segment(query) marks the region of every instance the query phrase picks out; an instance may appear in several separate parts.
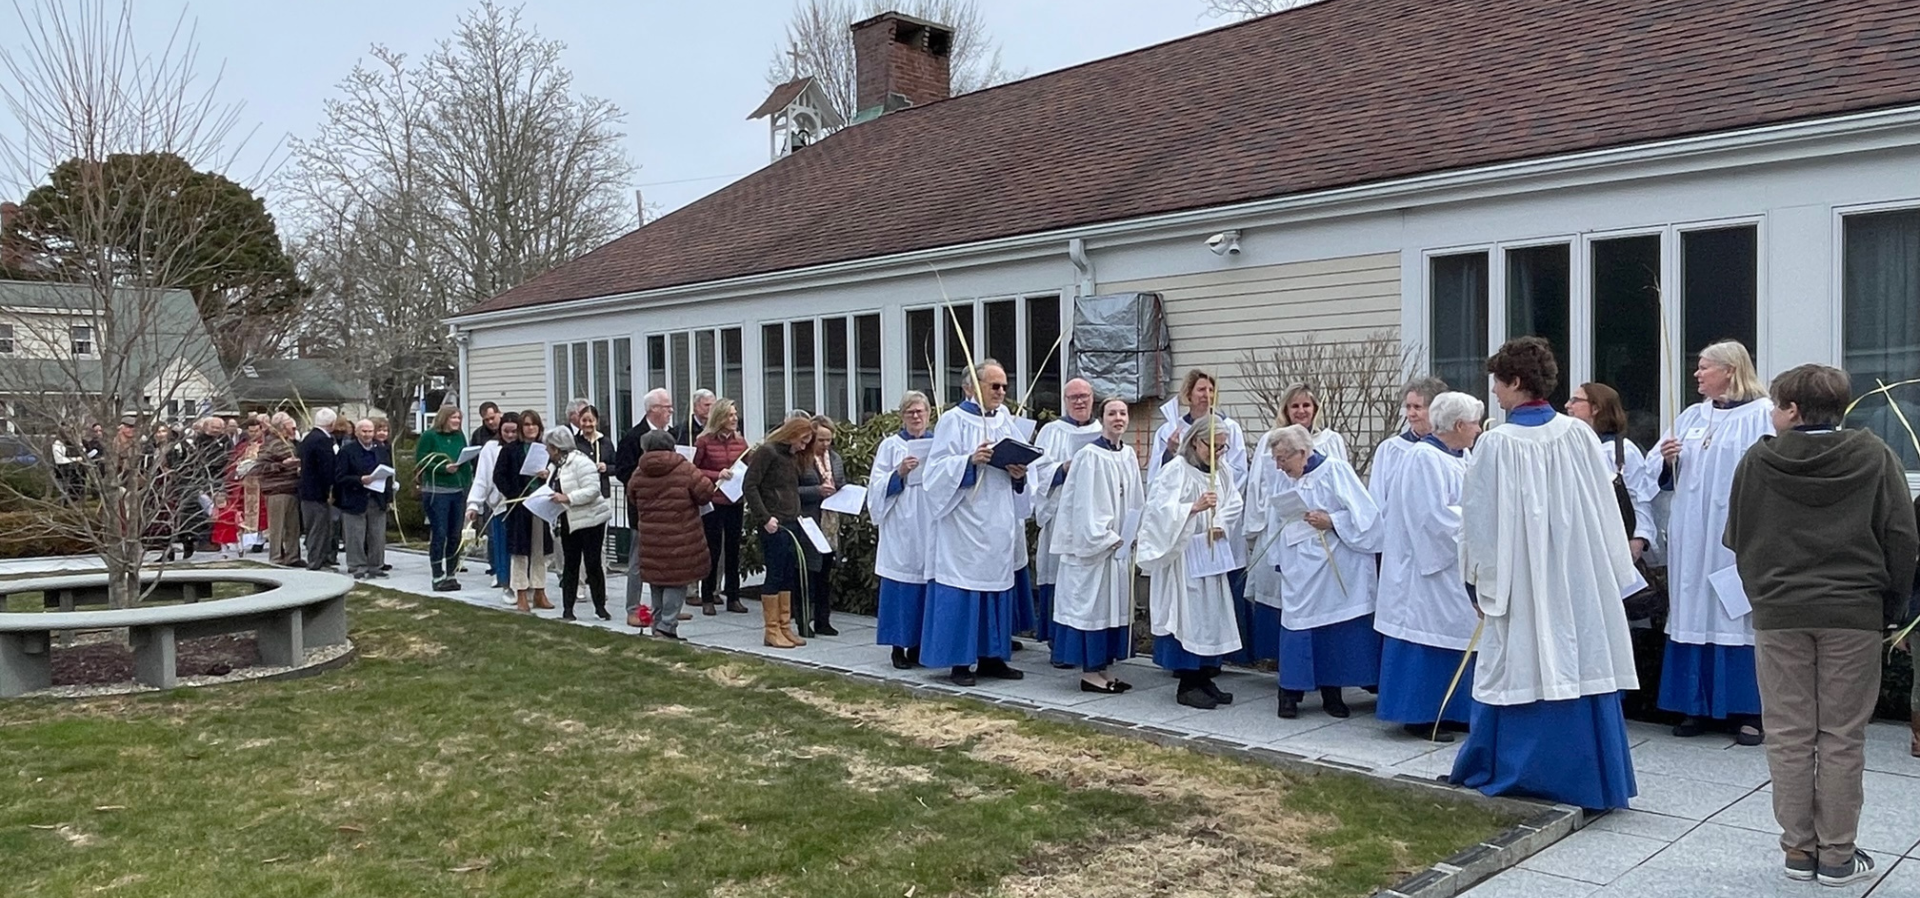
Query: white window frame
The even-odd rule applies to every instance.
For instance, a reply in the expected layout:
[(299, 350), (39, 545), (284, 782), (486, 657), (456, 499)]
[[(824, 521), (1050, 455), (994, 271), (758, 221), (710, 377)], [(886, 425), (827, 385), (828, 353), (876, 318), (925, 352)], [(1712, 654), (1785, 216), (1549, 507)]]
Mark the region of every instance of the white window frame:
[[(970, 303), (972, 312), (972, 336), (968, 347), (978, 357), (982, 351), (980, 344), (987, 330), (987, 305), (1012, 300), (1015, 304), (1015, 359), (998, 359), (1015, 370), (1009, 371), (1009, 400), (1017, 402), (1028, 398), (1036, 373), (1033, 368), (1041, 359), (1031, 358), (1029, 333), (1031, 314), (1029, 303), (1032, 299), (1056, 298), (1062, 338), (1061, 347), (1053, 353), (1059, 363), (1063, 385), (1066, 378), (1070, 321), (1067, 317), (1073, 297), (1072, 290), (1047, 289), (1008, 294), (998, 294), (954, 299), (953, 303)], [(948, 367), (946, 349), (953, 316), (944, 304), (905, 305), (901, 310), (899, 332), (904, 335), (908, 327), (908, 314), (928, 309), (935, 313), (933, 379), (934, 403), (945, 406), (947, 384), (941, 382)], [(906, 354), (907, 368), (905, 382), (911, 382), (913, 352), (910, 345)], [(882, 344), (885, 345), (886, 321), (882, 320)], [(1023, 409), (1030, 417), (1034, 410)]]
[[(750, 366), (747, 361), (748, 333), (757, 341), (761, 335), (760, 324), (772, 324), (777, 322), (767, 321), (751, 326), (741, 323), (726, 323), (690, 328), (686, 327), (647, 331), (634, 337), (634, 394), (639, 407), (635, 411), (637, 421), (645, 416), (644, 395), (656, 387), (667, 389), (670, 396), (678, 394), (681, 366), (675, 364), (673, 340), (676, 335), (685, 335), (690, 359), (685, 367), (694, 371), (694, 383), (685, 385), (688, 397), (697, 389), (709, 389), (722, 396), (726, 365), (724, 331), (737, 328), (741, 333), (742, 392), (746, 392)], [(714, 342), (713, 370), (700, 371), (697, 334), (707, 332)], [(661, 337), (665, 358), (661, 360), (666, 382), (657, 385), (649, 382), (654, 362), (651, 339)], [(692, 410), (675, 408), (675, 419), (684, 419)], [(783, 347), (791, 336), (783, 326)], [(791, 393), (791, 375), (789, 370), (787, 392)], [(744, 397), (731, 397), (740, 405)], [(741, 408), (743, 423), (747, 413)], [(700, 382), (702, 378), (709, 378), (705, 384)]]
[(11, 323), (0, 323), (0, 355), (14, 355), (17, 351), (16, 327)]
[[(1488, 257), (1488, 319), (1487, 346), (1491, 349), (1498, 346), (1505, 328), (1504, 287), (1497, 283), (1503, 280), (1504, 270), (1498, 243), (1476, 243), (1424, 250), (1421, 254), (1420, 273), (1421, 293), (1419, 338), (1424, 350), (1420, 356), (1422, 370), (1429, 375), (1433, 374), (1433, 339), (1434, 309), (1432, 263), (1435, 258), (1482, 254)], [(1490, 385), (1482, 384), (1481, 397), (1486, 404), (1490, 415), (1498, 415), (1498, 406), (1493, 400)], [(1449, 389), (1472, 394), (1464, 385), (1448, 383)]]
[[(82, 356), (90, 357), (97, 354), (97, 333), (95, 327), (89, 324), (68, 325), (68, 342), (70, 354), (77, 357)], [(86, 336), (83, 341), (77, 334), (82, 330), (86, 331)]]
[[(1831, 210), (1831, 235), (1829, 309), (1830, 320), (1834, 322), (1830, 342), (1830, 364), (1840, 368), (1846, 357), (1844, 277), (1845, 253), (1845, 218), (1849, 216), (1885, 212), (1909, 212), (1920, 211), (1920, 196), (1891, 200), (1834, 206)], [(1920, 470), (1907, 470), (1906, 476), (1910, 492), (1920, 492)]]

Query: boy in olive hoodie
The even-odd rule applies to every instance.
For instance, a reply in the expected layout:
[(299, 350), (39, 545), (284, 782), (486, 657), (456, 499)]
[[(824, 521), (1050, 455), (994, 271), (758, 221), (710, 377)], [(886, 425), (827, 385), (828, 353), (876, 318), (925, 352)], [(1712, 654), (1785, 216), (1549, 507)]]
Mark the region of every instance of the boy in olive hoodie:
[(1735, 553), (1739, 580), (1751, 602), (1767, 750), (1787, 878), (1838, 886), (1872, 877), (1874, 861), (1854, 845), (1862, 801), (1865, 732), (1879, 693), (1883, 636), (1906, 618), (1920, 542), (1902, 463), (1872, 431), (1838, 429), (1851, 392), (1847, 373), (1824, 365), (1802, 365), (1776, 377), (1770, 388), (1776, 432), (1750, 448), (1735, 471), (1724, 544)]

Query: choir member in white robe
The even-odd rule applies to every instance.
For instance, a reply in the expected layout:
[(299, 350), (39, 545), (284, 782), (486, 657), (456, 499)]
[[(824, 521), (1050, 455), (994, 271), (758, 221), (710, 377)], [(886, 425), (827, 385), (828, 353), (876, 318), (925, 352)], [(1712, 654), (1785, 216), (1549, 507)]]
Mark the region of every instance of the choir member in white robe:
[(1447, 383), (1437, 377), (1421, 376), (1408, 381), (1402, 389), (1403, 403), (1402, 407), (1407, 426), (1401, 433), (1384, 441), (1377, 446), (1370, 463), (1368, 487), (1378, 506), (1384, 509), (1390, 502), (1390, 486), (1387, 482), (1401, 454), (1416, 444), (1431, 431), (1428, 414), (1430, 403), (1439, 394), (1448, 391)]
[(1280, 690), (1277, 714), (1282, 718), (1295, 718), (1305, 692), (1318, 690), (1326, 714), (1343, 719), (1351, 714), (1341, 695), (1342, 686), (1371, 688), (1378, 684), (1380, 639), (1373, 626), (1377, 583), (1375, 554), (1380, 548), (1381, 527), (1377, 508), (1352, 466), (1314, 451), (1311, 434), (1303, 426), (1291, 425), (1275, 431), (1271, 449), (1286, 488), (1270, 502), (1294, 504), (1307, 510), (1284, 523), (1268, 556), (1280, 572), (1282, 603), (1278, 679)]
[(930, 667), (950, 667), (952, 680), (960, 686), (976, 685), (978, 675), (999, 679), (1022, 679), (1023, 673), (1009, 666), (1017, 598), (1029, 595), (1025, 520), (1032, 512), (1025, 465), (1002, 468), (989, 464), (996, 442), (1022, 437), (1003, 406), (1008, 382), (1003, 366), (985, 359), (971, 369), (962, 389), (971, 396), (939, 418), (921, 482), (934, 523), (933, 579), (928, 586), (921, 640), (921, 662)]
[(1039, 528), (1033, 567), (1035, 620), (1033, 633), (1038, 640), (1050, 641), (1059, 560), (1051, 549), (1059, 507), (1059, 490), (1064, 486), (1075, 452), (1101, 434), (1101, 423), (1094, 420), (1094, 398), (1092, 384), (1076, 377), (1064, 385), (1064, 415), (1041, 428), (1033, 443), (1046, 454), (1033, 464), (1034, 518)]
[(1242, 638), (1248, 643), (1240, 656), (1251, 661), (1277, 661), (1279, 656), (1281, 607), (1281, 577), (1275, 565), (1274, 544), (1286, 521), (1279, 520), (1278, 506), (1271, 500), (1275, 493), (1289, 488), (1289, 479), (1281, 475), (1271, 450), (1273, 436), (1277, 429), (1262, 435), (1257, 451), (1252, 455), (1243, 500), (1244, 506), (1242, 519), (1249, 546), (1249, 557), (1245, 590), (1246, 602), (1251, 620)]
[(1229, 445), (1224, 422), (1209, 415), (1193, 420), (1173, 459), (1160, 467), (1149, 485), (1137, 538), (1137, 561), (1150, 577), (1150, 618), (1156, 664), (1178, 675), (1177, 702), (1207, 711), (1232, 702), (1232, 694), (1219, 690), (1214, 682), (1226, 657), (1242, 647), (1234, 613), (1232, 589), (1226, 573), (1207, 573), (1191, 569), (1192, 562), (1211, 560), (1221, 567), (1232, 562), (1220, 560), (1243, 506), (1224, 458)]
[[(1189, 432), (1194, 422), (1210, 414), (1217, 418), (1216, 430), (1228, 432), (1229, 436), (1221, 461), (1223, 472), (1231, 472), (1234, 484), (1243, 484), (1248, 480), (1249, 461), (1245, 436), (1239, 424), (1217, 409), (1219, 396), (1217, 383), (1210, 373), (1192, 368), (1185, 376), (1179, 396), (1189, 410), (1181, 418), (1164, 422), (1157, 429), (1147, 468), (1147, 482), (1152, 482), (1163, 464), (1171, 461), (1177, 453), (1177, 446)], [(1242, 519), (1236, 515), (1236, 523), (1229, 533), (1229, 545), (1235, 561), (1235, 570), (1228, 576), (1235, 607), (1236, 627), (1241, 635), (1243, 647), (1250, 644), (1253, 619), (1251, 603), (1247, 599), (1247, 580), (1248, 548)], [(1250, 663), (1253, 659), (1244, 648), (1226, 659), (1232, 663)]]
[(1452, 731), (1470, 722), (1474, 705), (1471, 664), (1463, 667), (1478, 620), (1459, 565), (1460, 496), (1467, 451), (1479, 434), (1485, 410), (1483, 401), (1463, 393), (1446, 392), (1431, 402), (1432, 432), (1404, 454), (1393, 472), (1394, 505), (1383, 508), (1380, 581), (1374, 627), (1382, 636), (1378, 719), (1402, 724), (1407, 733), (1440, 742), (1453, 742)]
[(1451, 773), (1451, 781), (1493, 795), (1528, 795), (1591, 809), (1626, 807), (1636, 788), (1620, 693), (1638, 686), (1621, 597), (1639, 586), (1620, 514), (1594, 432), (1576, 420), (1556, 414), (1545, 401), (1557, 381), (1557, 364), (1545, 339), (1524, 336), (1508, 342), (1488, 361), (1496, 397), (1507, 413), (1507, 424), (1482, 434), (1468, 460), (1462, 491), (1462, 568), (1484, 618), (1472, 693), (1478, 704)]
[(1720, 595), (1709, 578), (1735, 565), (1734, 553), (1723, 545), (1734, 469), (1749, 447), (1773, 432), (1772, 407), (1745, 347), (1736, 341), (1721, 341), (1703, 349), (1694, 376), (1703, 400), (1682, 412), (1648, 461), (1660, 467), (1659, 487), (1673, 491), (1666, 534), (1669, 581), (1668, 642), (1661, 671), (1658, 707), (1686, 715), (1673, 732), (1685, 738), (1704, 733), (1707, 719), (1724, 720), (1734, 728), (1738, 744), (1759, 745), (1763, 741), (1751, 609), (1744, 592), (1722, 583), (1736, 595)]
[(873, 569), (879, 580), (876, 643), (892, 647), (892, 664), (898, 670), (917, 666), (924, 615), (926, 586), (931, 574), (934, 526), (925, 491), (921, 484), (921, 467), (931, 447), (930, 402), (921, 391), (908, 391), (901, 403), (902, 431), (887, 438), (875, 449), (867, 497), (869, 514), (879, 534)]
[(1659, 490), (1659, 468), (1651, 463), (1637, 445), (1625, 436), (1627, 414), (1617, 391), (1604, 384), (1589, 382), (1574, 389), (1567, 403), (1566, 413), (1586, 423), (1594, 429), (1600, 440), (1605, 461), (1626, 489), (1634, 511), (1629, 542), (1636, 561), (1658, 540), (1658, 526), (1653, 504)]
[(1123, 532), (1128, 517), (1138, 514), (1145, 497), (1138, 456), (1125, 442), (1130, 413), (1125, 399), (1110, 398), (1100, 405), (1101, 436), (1074, 454), (1063, 484), (1056, 490), (1059, 500), (1049, 548), (1059, 559), (1056, 600), (1052, 608), (1053, 622), (1052, 660), (1056, 666), (1077, 666), (1083, 670), (1081, 691), (1113, 694), (1126, 691), (1130, 685), (1105, 673), (1112, 663), (1130, 657), (1133, 601), (1132, 551)]

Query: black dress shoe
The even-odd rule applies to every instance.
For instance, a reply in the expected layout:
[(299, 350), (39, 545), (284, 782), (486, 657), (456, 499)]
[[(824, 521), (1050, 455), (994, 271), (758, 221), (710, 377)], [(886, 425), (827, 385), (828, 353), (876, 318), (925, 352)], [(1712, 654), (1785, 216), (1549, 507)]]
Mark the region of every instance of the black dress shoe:
[(1203, 690), (1219, 704), (1224, 705), (1230, 705), (1233, 701), (1233, 695), (1218, 689), (1211, 678), (1201, 681), (1199, 688)]
[(565, 610), (561, 616), (561, 619), (568, 621), (574, 621), (578, 619), (572, 610)]
[(1299, 697), (1290, 694), (1284, 690), (1280, 693), (1278, 700), (1277, 717), (1283, 719), (1297, 719), (1299, 711)]
[(969, 666), (954, 666), (949, 678), (954, 684), (965, 687), (974, 687), (978, 681), (976, 674)]
[(1116, 682), (1110, 683), (1105, 686), (1096, 685), (1083, 679), (1080, 683), (1080, 691), (1084, 692), (1106, 694), (1118, 694), (1124, 691), (1123, 684)]
[(1432, 724), (1409, 723), (1403, 726), (1403, 730), (1409, 734), (1421, 739), (1437, 743), (1450, 743), (1456, 740), (1452, 733), (1441, 728), (1436, 734), (1436, 727)]
[(1009, 666), (1006, 662), (999, 659), (990, 658), (981, 660), (977, 667), (978, 675), (994, 679), (1007, 680), (1020, 680), (1024, 678), (1024, 672)]
[(1011, 644), (1011, 651), (1021, 651), (1025, 649), (1025, 645), (1019, 640), (1014, 640)]
[(603, 620), (611, 620), (611, 613), (603, 606), (599, 606), (595, 608), (595, 614), (598, 619)]
[(1076, 666), (1070, 663), (1058, 662), (1051, 662), (1051, 666), (1055, 669), (1068, 670), (1072, 669)]
[(1326, 687), (1321, 690), (1323, 702), (1323, 709), (1328, 715), (1338, 719), (1348, 719), (1351, 714), (1349, 707), (1345, 704), (1338, 687)]
[(1132, 684), (1123, 681), (1115, 680), (1111, 680), (1110, 682), (1115, 691), (1124, 693), (1132, 688)]
[(1674, 736), (1682, 738), (1692, 738), (1702, 735), (1705, 731), (1705, 722), (1695, 716), (1687, 716), (1678, 724), (1674, 726), (1672, 732)]
[(1185, 706), (1203, 710), (1212, 710), (1218, 707), (1219, 703), (1203, 689), (1195, 686), (1178, 692), (1176, 699), (1179, 704)]
[(840, 635), (840, 631), (834, 628), (829, 623), (821, 622), (814, 625), (813, 629), (815, 635), (831, 637)]
[(891, 661), (892, 665), (895, 669), (902, 670), (910, 669), (912, 665), (908, 662), (906, 652), (904, 648), (895, 646), (892, 650), (891, 655)]

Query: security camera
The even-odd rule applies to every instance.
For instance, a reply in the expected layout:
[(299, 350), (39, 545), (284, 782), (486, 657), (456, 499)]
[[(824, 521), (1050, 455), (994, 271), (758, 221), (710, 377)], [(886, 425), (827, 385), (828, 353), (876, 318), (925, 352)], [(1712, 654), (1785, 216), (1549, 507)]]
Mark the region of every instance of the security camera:
[(1240, 236), (1240, 231), (1236, 229), (1217, 233), (1207, 238), (1206, 243), (1209, 249), (1217, 255), (1238, 255), (1241, 251), (1239, 240)]

